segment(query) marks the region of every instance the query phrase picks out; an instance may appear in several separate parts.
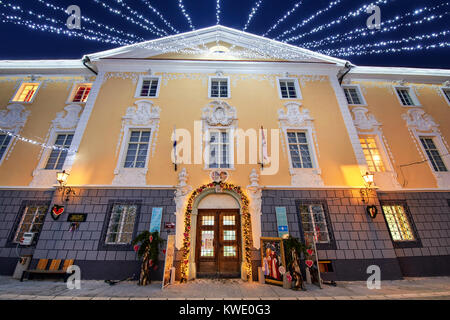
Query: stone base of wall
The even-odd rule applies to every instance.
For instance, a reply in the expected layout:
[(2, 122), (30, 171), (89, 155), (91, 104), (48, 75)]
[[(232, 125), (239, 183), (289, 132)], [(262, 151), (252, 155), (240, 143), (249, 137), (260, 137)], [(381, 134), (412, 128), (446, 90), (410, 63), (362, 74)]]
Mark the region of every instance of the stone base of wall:
[(19, 259), (17, 258), (9, 258), (1, 257), (0, 260), (0, 275), (8, 276), (12, 276)]
[(399, 257), (398, 259), (402, 272), (405, 277), (412, 277), (435, 276), (450, 276), (450, 256), (427, 256), (425, 257)]

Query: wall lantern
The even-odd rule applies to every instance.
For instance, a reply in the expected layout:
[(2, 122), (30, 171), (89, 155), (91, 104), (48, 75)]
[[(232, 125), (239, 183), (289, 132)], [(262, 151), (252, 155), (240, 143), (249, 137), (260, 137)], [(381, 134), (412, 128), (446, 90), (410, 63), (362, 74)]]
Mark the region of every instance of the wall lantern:
[(374, 182), (374, 176), (372, 173), (366, 172), (366, 174), (362, 176), (364, 180), (365, 184), (365, 188), (361, 188), (360, 191), (363, 203), (369, 202), (369, 197), (372, 192), (373, 191), (372, 186)]
[(60, 186), (59, 186), (58, 190), (60, 190), (61, 194), (61, 199), (63, 202), (64, 198), (63, 200), (64, 195), (66, 197), (65, 200), (67, 203), (70, 199), (70, 194), (75, 195), (75, 191), (71, 188), (70, 187), (66, 187), (67, 181), (69, 175), (65, 170), (61, 172), (57, 172), (57, 180)]

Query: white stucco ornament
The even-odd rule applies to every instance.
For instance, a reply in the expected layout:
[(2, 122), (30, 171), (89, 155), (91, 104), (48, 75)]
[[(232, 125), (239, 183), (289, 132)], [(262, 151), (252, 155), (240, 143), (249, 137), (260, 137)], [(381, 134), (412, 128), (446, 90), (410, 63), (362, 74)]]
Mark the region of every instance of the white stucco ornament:
[(409, 128), (413, 128), (419, 131), (427, 132), (428, 131), (435, 131), (439, 125), (434, 122), (432, 117), (426, 114), (425, 111), (419, 108), (414, 108), (407, 111), (407, 113), (402, 115), (402, 118), (406, 121)]
[(375, 118), (374, 115), (370, 114), (367, 108), (361, 107), (356, 107), (351, 110), (354, 116), (354, 117), (353, 121), (356, 127), (361, 130), (373, 130), (377, 127), (381, 125)]
[(20, 104), (13, 104), (8, 106), (7, 106), (6, 110), (0, 110), (0, 127), (6, 129), (14, 129), (19, 127), (23, 127), (31, 111), (26, 110), (25, 107)]
[(225, 102), (221, 101), (214, 101), (207, 105), (203, 110), (202, 119), (206, 121), (209, 126), (227, 126), (232, 125), (233, 121), (237, 119), (236, 114), (236, 109)]
[(59, 112), (58, 112), (56, 117), (52, 122), (55, 127), (55, 128), (64, 129), (72, 129), (76, 127), (78, 123), (80, 114), (82, 107), (79, 105), (72, 104), (74, 105), (69, 105), (64, 108), (65, 111)]
[(253, 244), (256, 249), (259, 249), (260, 245), (261, 229), (261, 221), (262, 193), (262, 188), (259, 184), (259, 176), (256, 170), (257, 169), (253, 169), (249, 177), (251, 184), (247, 187), (249, 199), (250, 201), (249, 206), (249, 210), (251, 217)]
[(296, 102), (290, 102), (285, 104), (286, 110), (280, 109), (278, 112), (279, 120), (284, 122), (290, 126), (300, 126), (314, 119), (311, 117), (308, 109), (301, 109), (301, 104)]

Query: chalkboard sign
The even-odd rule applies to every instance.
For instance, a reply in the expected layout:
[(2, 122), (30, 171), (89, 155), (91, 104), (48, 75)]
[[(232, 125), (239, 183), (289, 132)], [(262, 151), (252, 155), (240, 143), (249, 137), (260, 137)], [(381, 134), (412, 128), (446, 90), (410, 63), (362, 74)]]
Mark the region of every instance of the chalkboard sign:
[(87, 218), (87, 214), (81, 213), (73, 213), (68, 215), (68, 222), (85, 222)]

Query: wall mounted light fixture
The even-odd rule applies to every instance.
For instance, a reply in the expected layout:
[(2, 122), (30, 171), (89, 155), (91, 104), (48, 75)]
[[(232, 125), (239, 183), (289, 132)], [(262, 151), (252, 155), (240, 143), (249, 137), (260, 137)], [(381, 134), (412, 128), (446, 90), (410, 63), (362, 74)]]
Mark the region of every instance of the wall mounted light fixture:
[(372, 188), (374, 181), (374, 176), (372, 173), (366, 172), (366, 174), (362, 176), (364, 180), (365, 184), (365, 188), (361, 188), (360, 191), (363, 203), (369, 202), (369, 197), (373, 191), (373, 188)]
[(64, 199), (67, 203), (70, 199), (70, 195), (74, 195), (76, 194), (74, 190), (70, 187), (65, 186), (67, 183), (67, 179), (69, 175), (64, 169), (62, 172), (58, 172), (57, 175), (57, 180), (59, 184), (60, 185), (58, 189), (61, 193), (61, 200), (64, 201)]

